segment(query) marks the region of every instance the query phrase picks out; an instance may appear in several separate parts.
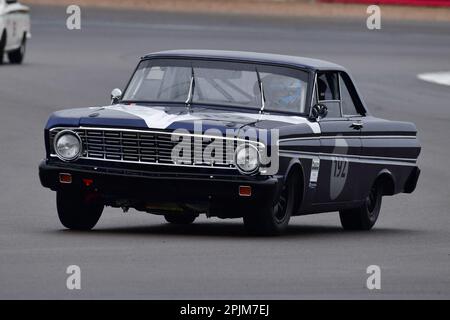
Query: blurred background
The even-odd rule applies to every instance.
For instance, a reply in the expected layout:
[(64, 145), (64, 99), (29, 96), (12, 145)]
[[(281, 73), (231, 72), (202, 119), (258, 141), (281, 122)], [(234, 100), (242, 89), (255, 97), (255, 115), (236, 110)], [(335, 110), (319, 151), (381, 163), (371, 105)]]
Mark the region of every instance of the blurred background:
[(140, 9), (164, 11), (204, 12), (217, 13), (263, 15), (304, 16), (321, 17), (362, 17), (365, 13), (365, 8), (369, 5), (382, 5), (385, 17), (407, 19), (450, 20), (450, 0), (166, 0), (80, 0), (76, 1), (66, 0), (29, 0), (23, 2), (31, 4), (43, 4), (66, 5), (74, 4), (85, 5), (107, 8), (117, 8)]
[[(203, 299), (333, 299), (450, 298), (450, 199), (448, 190), (450, 149), (450, 86), (422, 79), (450, 78), (450, 0), (331, 1), (233, 0), (23, 0), (31, 9), (32, 38), (28, 42), (26, 57), (23, 65), (3, 64), (0, 69), (0, 298), (75, 299), (98, 298)], [(422, 173), (417, 190), (411, 195), (404, 194), (384, 199), (381, 215), (374, 230), (367, 233), (342, 232), (337, 213), (293, 218), (286, 236), (267, 239), (246, 236), (241, 220), (229, 221), (202, 218), (189, 227), (168, 226), (161, 217), (133, 212), (125, 215), (119, 210), (107, 209), (93, 232), (71, 232), (63, 229), (57, 218), (54, 193), (40, 187), (37, 165), (44, 156), (44, 126), (50, 114), (59, 109), (108, 105), (112, 88), (123, 88), (141, 56), (154, 51), (189, 48), (257, 51), (326, 59), (344, 65), (353, 76), (370, 111), (378, 117), (415, 122), (423, 149), (419, 161)], [(366, 289), (366, 267), (373, 264), (380, 265), (382, 272), (382, 290), (374, 292)], [(66, 290), (66, 267), (72, 264), (79, 265), (82, 271), (82, 291)], [(381, 30), (367, 29), (368, 4), (381, 4)], [(67, 29), (67, 6), (74, 4), (81, 7), (81, 30)]]

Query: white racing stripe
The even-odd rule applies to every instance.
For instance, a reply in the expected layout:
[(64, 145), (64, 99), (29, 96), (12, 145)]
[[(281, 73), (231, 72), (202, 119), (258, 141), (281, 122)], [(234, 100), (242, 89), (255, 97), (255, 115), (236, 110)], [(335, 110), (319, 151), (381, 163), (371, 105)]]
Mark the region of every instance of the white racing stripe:
[(144, 120), (149, 128), (160, 129), (165, 129), (175, 122), (190, 121), (212, 120), (221, 121), (241, 121), (244, 123), (259, 120), (264, 120), (284, 122), (291, 124), (307, 124), (315, 134), (321, 133), (319, 123), (311, 122), (303, 117), (260, 114), (244, 113), (230, 112), (216, 113), (206, 112), (208, 113), (197, 112), (194, 114), (170, 114), (166, 112), (164, 107), (146, 107), (135, 105), (114, 105), (112, 106), (103, 107), (108, 109), (125, 112), (141, 118)]
[(426, 73), (418, 74), (417, 77), (422, 80), (425, 81), (438, 84), (450, 86), (450, 71), (446, 71), (448, 72), (442, 72)]
[(146, 122), (148, 128), (161, 129), (165, 129), (169, 126), (176, 121), (190, 121), (201, 120), (196, 116), (189, 114), (185, 114), (181, 115), (177, 114), (169, 114), (165, 112), (163, 107), (145, 107), (134, 105), (112, 105), (104, 108), (123, 112), (128, 113), (141, 118)]

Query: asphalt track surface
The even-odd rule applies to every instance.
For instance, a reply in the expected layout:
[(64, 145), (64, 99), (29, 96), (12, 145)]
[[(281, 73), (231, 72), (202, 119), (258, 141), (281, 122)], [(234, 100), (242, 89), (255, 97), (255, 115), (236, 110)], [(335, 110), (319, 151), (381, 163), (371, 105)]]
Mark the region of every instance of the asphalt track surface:
[[(83, 9), (82, 31), (68, 31), (65, 26), (65, 8), (34, 7), (32, 16), (33, 28), (26, 63), (20, 66), (6, 65), (0, 67), (0, 298), (71, 299), (91, 298), (182, 299), (189, 298), (212, 299), (268, 299), (367, 298), (371, 299), (412, 298), (450, 299), (450, 141), (450, 87), (421, 81), (416, 74), (450, 70), (450, 24), (402, 23), (383, 21), (382, 30), (370, 31), (365, 28), (365, 21), (335, 21), (328, 19), (285, 19), (190, 15), (94, 10)], [(107, 209), (93, 232), (75, 232), (64, 230), (57, 219), (54, 193), (39, 186), (37, 166), (44, 155), (43, 128), (49, 114), (57, 109), (107, 104), (111, 88), (124, 86), (140, 56), (148, 52), (177, 48), (195, 48), (261, 51), (323, 58), (342, 64), (351, 71), (372, 113), (385, 118), (416, 122), (423, 149), (419, 162), (422, 174), (416, 193), (384, 199), (380, 219), (372, 232), (343, 232), (336, 213), (294, 218), (285, 236), (274, 238), (253, 238), (245, 234), (241, 220), (199, 219), (193, 226), (183, 227), (170, 226), (160, 217), (131, 211), (127, 215), (116, 209)], [(381, 290), (369, 291), (366, 287), (366, 267), (378, 264), (381, 268)], [(70, 265), (81, 266), (81, 290), (69, 291), (66, 287), (66, 268)]]

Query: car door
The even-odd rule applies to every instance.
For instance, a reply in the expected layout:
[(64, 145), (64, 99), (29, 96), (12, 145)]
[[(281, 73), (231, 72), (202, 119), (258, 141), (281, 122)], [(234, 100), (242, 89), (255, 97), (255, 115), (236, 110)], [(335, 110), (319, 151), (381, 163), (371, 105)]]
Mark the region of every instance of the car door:
[(344, 116), (342, 109), (343, 103), (341, 99), (340, 77), (339, 72), (319, 72), (316, 77), (316, 98), (319, 104), (325, 105), (328, 109), (328, 114), (323, 118), (318, 121), (321, 129), (320, 148), (320, 166), (316, 197), (316, 203), (336, 203), (353, 201), (357, 198), (359, 182), (358, 176), (360, 172), (359, 164), (356, 160), (361, 153), (360, 125), (353, 119)]

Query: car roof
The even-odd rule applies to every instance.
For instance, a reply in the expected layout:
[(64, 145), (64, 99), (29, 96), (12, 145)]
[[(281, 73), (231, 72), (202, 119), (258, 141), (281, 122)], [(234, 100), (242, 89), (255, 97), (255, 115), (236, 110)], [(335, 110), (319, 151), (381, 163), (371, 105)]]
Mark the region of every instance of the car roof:
[(334, 63), (322, 60), (303, 57), (275, 54), (251, 52), (237, 51), (213, 50), (171, 50), (165, 51), (151, 53), (141, 58), (143, 59), (162, 58), (179, 58), (194, 59), (229, 60), (243, 62), (248, 62), (270, 64), (275, 64), (292, 66), (304, 69), (317, 70), (333, 70), (346, 71), (344, 67)]

